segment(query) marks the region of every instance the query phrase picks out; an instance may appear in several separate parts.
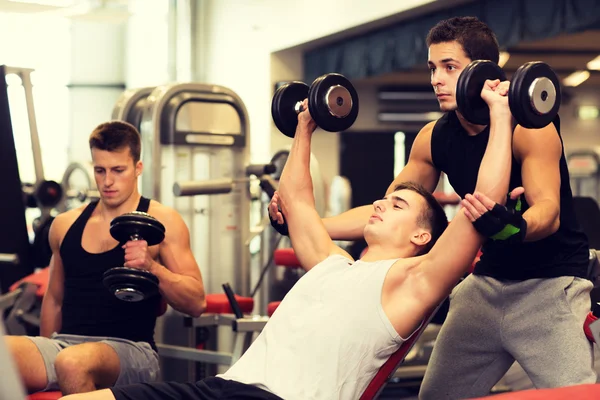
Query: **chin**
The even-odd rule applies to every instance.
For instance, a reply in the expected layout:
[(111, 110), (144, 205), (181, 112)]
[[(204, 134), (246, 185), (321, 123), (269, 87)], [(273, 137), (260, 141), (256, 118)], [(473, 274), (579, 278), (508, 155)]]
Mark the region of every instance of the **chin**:
[(441, 104), (440, 105), (440, 110), (443, 112), (449, 112), (457, 110), (457, 105), (455, 104), (451, 104), (443, 103)]

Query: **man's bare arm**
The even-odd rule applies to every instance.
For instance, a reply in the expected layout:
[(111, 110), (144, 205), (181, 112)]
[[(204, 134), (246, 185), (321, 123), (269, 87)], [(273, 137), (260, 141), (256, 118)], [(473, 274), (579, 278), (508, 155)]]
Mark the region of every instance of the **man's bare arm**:
[(64, 216), (58, 215), (52, 223), (49, 233), (49, 242), (52, 252), (52, 256), (49, 265), (49, 280), (48, 287), (42, 301), (40, 320), (40, 336), (50, 337), (52, 333), (60, 331), (62, 322), (62, 309), (64, 290), (64, 270), (61, 256), (60, 255), (60, 242), (63, 230), (60, 225), (64, 222)]
[(206, 308), (205, 292), (201, 273), (190, 246), (190, 237), (188, 228), (179, 214), (173, 209), (160, 205), (153, 206), (159, 220), (164, 221), (165, 229), (165, 238), (159, 246), (160, 263), (154, 260), (149, 271), (159, 279), (159, 290), (169, 305), (179, 311), (194, 317), (200, 316)]
[(290, 152), (280, 179), (278, 193), (281, 208), (288, 224), (290, 239), (296, 255), (303, 267), (308, 270), (335, 252), (350, 257), (341, 249), (335, 245), (326, 230), (320, 217), (316, 211), (312, 179), (310, 172), (310, 155), (311, 137), (316, 126), (310, 117), (306, 100), (304, 106), (305, 111), (298, 115), (299, 122)]
[[(438, 304), (447, 296), (458, 280), (466, 271), (474, 258), (484, 239), (475, 229), (462, 208), (428, 254), (423, 256), (418, 268), (412, 269), (417, 278), (412, 280), (418, 282), (419, 294), (423, 298), (425, 307), (431, 307)], [(491, 116), (489, 139), (483, 159), (480, 165), (475, 191), (475, 197), (481, 192), (496, 203), (504, 204), (508, 190), (512, 160), (512, 134), (511, 115), (507, 105), (502, 104), (491, 108), (490, 112)]]

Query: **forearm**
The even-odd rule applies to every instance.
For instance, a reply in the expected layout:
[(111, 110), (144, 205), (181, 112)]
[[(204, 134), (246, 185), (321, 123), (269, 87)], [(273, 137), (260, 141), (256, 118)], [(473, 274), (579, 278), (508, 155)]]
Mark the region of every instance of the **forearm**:
[(53, 298), (45, 296), (42, 302), (40, 317), (40, 335), (46, 337), (50, 337), (52, 333), (60, 331), (62, 322), (62, 308), (60, 303)]
[(192, 277), (174, 273), (165, 267), (155, 262), (150, 270), (159, 280), (159, 290), (168, 303), (175, 309), (183, 313), (196, 317), (200, 316), (206, 310), (206, 301), (203, 283)]
[(366, 205), (364, 206), (354, 208), (336, 216), (325, 218), (322, 220), (328, 233), (333, 240), (358, 240), (363, 238), (363, 231), (366, 224), (373, 211), (373, 205)]
[(560, 210), (558, 205), (554, 202), (550, 200), (542, 200), (537, 202), (522, 214), (527, 223), (527, 229), (525, 239), (526, 242), (530, 242), (540, 240), (552, 234), (557, 231), (560, 225)]
[(281, 199), (281, 206), (285, 216), (286, 207), (295, 202), (306, 202), (314, 207), (315, 202), (314, 198), (312, 178), (310, 174), (310, 153), (311, 137), (312, 133), (306, 130), (298, 129), (293, 140), (289, 155), (280, 178), (278, 191)]
[(506, 173), (506, 170), (510, 171), (512, 158), (512, 128), (510, 112), (504, 107), (491, 108), (490, 115), (491, 119), (490, 124), (490, 131), (489, 138), (485, 153), (480, 166), (475, 190), (484, 194), (497, 203), (504, 204), (510, 179), (510, 173)]

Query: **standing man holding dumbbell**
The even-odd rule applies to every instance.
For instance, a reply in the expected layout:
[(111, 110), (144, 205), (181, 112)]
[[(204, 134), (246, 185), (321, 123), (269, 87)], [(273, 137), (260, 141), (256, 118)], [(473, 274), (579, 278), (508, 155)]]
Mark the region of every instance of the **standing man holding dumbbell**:
[[(558, 103), (560, 99), (558, 83), (543, 67), (537, 78), (536, 65), (527, 65), (515, 75), (509, 89), (511, 111), (517, 122), (513, 135), (513, 155), (510, 188), (524, 186), (525, 196), (512, 211), (498, 205), (498, 215), (489, 219), (496, 224), (496, 234), (481, 247), (483, 254), (473, 273), (454, 289), (451, 297), (449, 313), (436, 342), (420, 392), (420, 399), (459, 399), (487, 395), (516, 359), (538, 388), (556, 387), (596, 382), (592, 348), (583, 331), (583, 325), (590, 308), (591, 282), (587, 279), (588, 241), (575, 219), (568, 172), (560, 134), (560, 125), (555, 104), (545, 105), (547, 98)], [(426, 125), (415, 139), (408, 162), (389, 187), (388, 194), (401, 182), (414, 181), (431, 191), (436, 188), (441, 172), (446, 173), (453, 188), (462, 198), (473, 190), (490, 131), (486, 121), (477, 121), (478, 91), (468, 99), (469, 88), (479, 75), (467, 72), (473, 60), (490, 60), (497, 64), (499, 59), (499, 47), (495, 36), (488, 26), (474, 17), (457, 17), (442, 21), (431, 29), (427, 38), (432, 85), (444, 116)], [(361, 238), (372, 208), (369, 204), (323, 220), (329, 234), (333, 240), (355, 240)], [(284, 222), (275, 195), (268, 209), (276, 227)]]
[(63, 394), (81, 393), (117, 385), (152, 381), (157, 378), (159, 366), (153, 335), (163, 296), (174, 309), (198, 317), (206, 307), (202, 277), (190, 247), (189, 232), (181, 216), (174, 210), (140, 195), (138, 188), (138, 178), (142, 172), (140, 133), (126, 122), (113, 121), (96, 126), (89, 139), (96, 183), (100, 194), (100, 200), (57, 215), (48, 234), (52, 253), (49, 284), (42, 303), (40, 337), (6, 337), (7, 342), (28, 392), (60, 389)]

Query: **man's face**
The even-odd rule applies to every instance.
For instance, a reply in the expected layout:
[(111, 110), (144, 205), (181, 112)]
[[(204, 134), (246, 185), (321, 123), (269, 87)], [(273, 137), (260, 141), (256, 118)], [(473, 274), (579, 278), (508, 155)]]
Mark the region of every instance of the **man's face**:
[(446, 112), (457, 110), (456, 95), (456, 85), (460, 74), (471, 61), (466, 55), (461, 45), (455, 41), (431, 44), (429, 48), (428, 64), (431, 74), (431, 83), (438, 100), (441, 111)]
[[(373, 202), (374, 210), (365, 229), (365, 237), (377, 238), (376, 240), (381, 244), (392, 246), (396, 248), (403, 248), (408, 246), (412, 243), (422, 245), (429, 241), (430, 235), (425, 229), (418, 224), (418, 220), (423, 211), (426, 206), (426, 200), (419, 194), (412, 190), (402, 189), (388, 195), (383, 199)], [(421, 242), (425, 239), (425, 243)]]
[(115, 151), (98, 150), (94, 148), (92, 151), (92, 158), (94, 169), (95, 180), (102, 200), (105, 204), (115, 207), (123, 203), (133, 192), (137, 184), (137, 179), (142, 170), (142, 164), (140, 160), (135, 165), (129, 148), (120, 149)]

